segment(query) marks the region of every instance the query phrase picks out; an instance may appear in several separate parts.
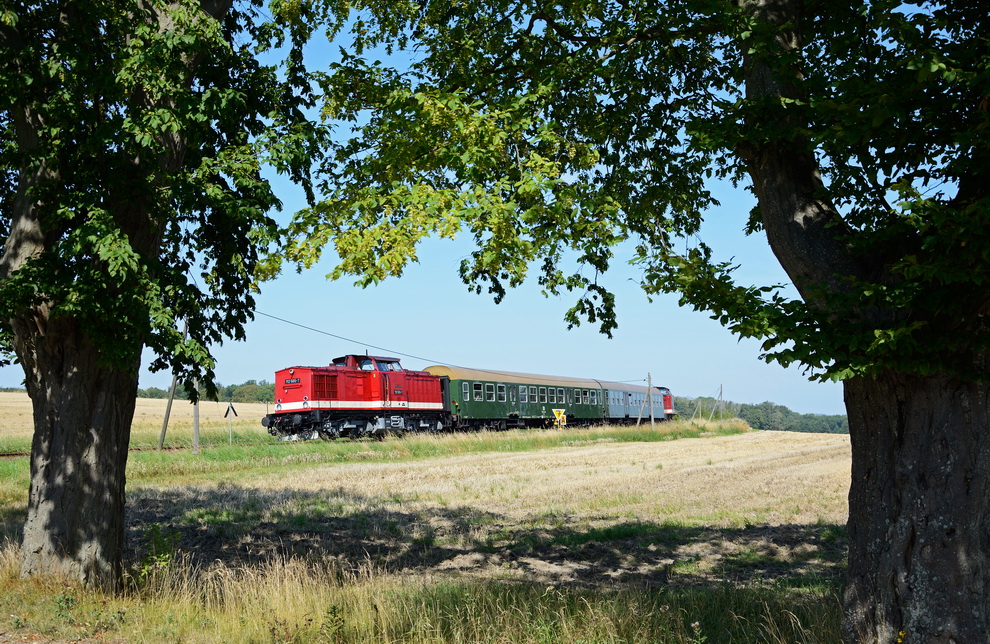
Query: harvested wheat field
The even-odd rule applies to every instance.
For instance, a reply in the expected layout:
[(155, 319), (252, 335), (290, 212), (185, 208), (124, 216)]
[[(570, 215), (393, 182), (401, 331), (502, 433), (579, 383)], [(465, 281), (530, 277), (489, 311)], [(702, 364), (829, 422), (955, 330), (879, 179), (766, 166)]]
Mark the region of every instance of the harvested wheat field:
[[(266, 404), (255, 403), (238, 403), (234, 405), (237, 416), (223, 417), (229, 407), (227, 402), (203, 401), (199, 408), (201, 432), (206, 440), (210, 434), (218, 441), (228, 436), (231, 431), (255, 436), (259, 440), (267, 440), (268, 436), (259, 421), (267, 412)], [(32, 403), (25, 392), (0, 392), (0, 446), (25, 449), (29, 446), (33, 428)], [(132, 445), (141, 447), (156, 444), (161, 430), (168, 400), (137, 398), (132, 426)], [(188, 400), (175, 400), (172, 405), (167, 435), (170, 445), (186, 445), (191, 441), (194, 407)]]
[(746, 432), (742, 434), (658, 442), (565, 441), (563, 447), (509, 453), (489, 452), (393, 462), (345, 463), (257, 473), (232, 483), (141, 488), (130, 495), (128, 524), (135, 544), (150, 525), (175, 526), (179, 547), (203, 564), (258, 565), (289, 556), (315, 557), (356, 572), (374, 570), (403, 574), (480, 577), (579, 586), (778, 583), (811, 576), (835, 580), (844, 559), (844, 525), (849, 474), (848, 436), (778, 432)]
[(33, 414), (31, 402), (26, 393), (14, 392), (0, 392), (0, 436), (24, 436), (29, 437), (33, 431)]

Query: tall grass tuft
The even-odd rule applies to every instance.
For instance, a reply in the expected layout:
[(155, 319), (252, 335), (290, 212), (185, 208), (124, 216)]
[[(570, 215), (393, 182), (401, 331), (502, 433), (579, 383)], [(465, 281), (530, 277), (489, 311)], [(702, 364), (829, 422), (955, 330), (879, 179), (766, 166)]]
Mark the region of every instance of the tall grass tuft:
[(121, 639), (128, 642), (240, 642), (257, 644), (320, 642), (339, 644), (375, 642), (443, 643), (652, 643), (749, 642), (819, 644), (838, 641), (839, 603), (835, 591), (793, 594), (779, 589), (687, 588), (599, 589), (562, 587), (461, 578), (457, 579), (395, 575), (366, 566), (357, 573), (344, 573), (335, 564), (317, 559), (276, 559), (255, 567), (212, 566), (200, 568), (181, 555), (133, 584), (121, 597), (75, 590), (63, 583), (16, 579), (16, 548), (7, 541), (0, 551), (0, 577), (5, 583), (0, 602), (10, 630), (28, 636)]

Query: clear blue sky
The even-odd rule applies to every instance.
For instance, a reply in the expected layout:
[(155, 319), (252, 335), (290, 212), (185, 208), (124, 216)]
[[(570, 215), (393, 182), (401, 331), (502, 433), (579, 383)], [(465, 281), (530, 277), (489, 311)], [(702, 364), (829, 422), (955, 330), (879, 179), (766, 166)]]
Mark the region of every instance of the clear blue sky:
[[(620, 257), (604, 280), (617, 294), (618, 328), (611, 340), (598, 333), (596, 324), (568, 330), (562, 318), (572, 301), (566, 297), (546, 299), (534, 283), (509, 292), (502, 304), (494, 305), (490, 296), (470, 294), (457, 277), (458, 262), (471, 251), (470, 239), (452, 241), (430, 240), (420, 250), (421, 263), (412, 265), (402, 277), (368, 289), (357, 288), (348, 281), (328, 282), (324, 276), (332, 266), (331, 262), (299, 275), (291, 271), (265, 285), (257, 300), (257, 311), (352, 340), (345, 341), (259, 315), (247, 328), (247, 341), (215, 347), (218, 379), (225, 385), (252, 379), (272, 381), (274, 370), (295, 365), (326, 365), (334, 357), (348, 353), (399, 354), (408, 369), (440, 363), (482, 368), (587, 377), (619, 381), (645, 379), (650, 372), (654, 383), (670, 387), (675, 394), (692, 397), (716, 394), (721, 385), (727, 400), (750, 403), (773, 401), (803, 413), (844, 413), (840, 384), (809, 382), (798, 368), (785, 368), (760, 361), (757, 341), (739, 341), (706, 314), (679, 307), (674, 296), (658, 296), (651, 304), (637, 285), (638, 272)], [(740, 279), (755, 284), (787, 282), (762, 235), (744, 236), (741, 231), (753, 199), (746, 193), (726, 187), (720, 196), (723, 206), (709, 213), (701, 237), (715, 249), (718, 259), (738, 261)], [(17, 386), (23, 381), (19, 366), (0, 368), (0, 386)], [(140, 386), (168, 388), (170, 374), (142, 372)], [(286, 213), (301, 205), (291, 190), (284, 191)]]

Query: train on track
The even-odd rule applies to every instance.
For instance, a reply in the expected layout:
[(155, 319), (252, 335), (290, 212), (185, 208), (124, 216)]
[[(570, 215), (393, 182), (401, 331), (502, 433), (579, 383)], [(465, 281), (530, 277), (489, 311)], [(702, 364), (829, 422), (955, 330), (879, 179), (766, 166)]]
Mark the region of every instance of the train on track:
[(536, 427), (559, 425), (630, 424), (654, 411), (654, 417), (665, 421), (675, 415), (670, 389), (589, 379), (441, 366), (433, 366), (417, 371), (403, 369), (398, 358), (362, 355), (347, 355), (335, 359), (326, 367), (294, 366), (275, 372), (275, 410), (264, 417), (261, 424), (274, 436), (282, 440), (382, 437), (388, 434)]

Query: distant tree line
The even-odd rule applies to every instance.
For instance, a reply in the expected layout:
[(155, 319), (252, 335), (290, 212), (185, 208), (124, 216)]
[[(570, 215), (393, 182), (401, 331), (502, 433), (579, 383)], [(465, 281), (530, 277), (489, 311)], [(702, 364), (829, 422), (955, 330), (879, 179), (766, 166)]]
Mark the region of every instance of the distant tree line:
[[(274, 403), (274, 384), (266, 381), (249, 380), (242, 384), (236, 385), (225, 385), (217, 384), (217, 400), (224, 402), (241, 402)], [(137, 396), (143, 398), (163, 399), (168, 397), (168, 391), (157, 387), (151, 387), (144, 389), (138, 389)], [(178, 386), (175, 393), (175, 399), (188, 400), (189, 396), (184, 387)], [(201, 395), (205, 396), (205, 391), (201, 391)]]
[(724, 401), (719, 401), (712, 397), (687, 398), (683, 397), (675, 397), (675, 408), (681, 419), (688, 419), (696, 417), (707, 419), (711, 418), (720, 419), (736, 417), (743, 419), (754, 429), (776, 431), (780, 430), (819, 433), (848, 433), (848, 423), (846, 415), (799, 414), (784, 406), (767, 401), (757, 405)]

